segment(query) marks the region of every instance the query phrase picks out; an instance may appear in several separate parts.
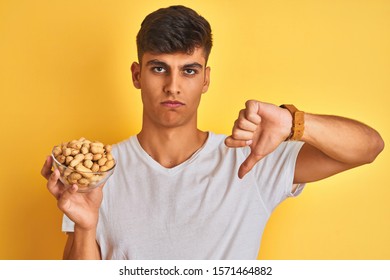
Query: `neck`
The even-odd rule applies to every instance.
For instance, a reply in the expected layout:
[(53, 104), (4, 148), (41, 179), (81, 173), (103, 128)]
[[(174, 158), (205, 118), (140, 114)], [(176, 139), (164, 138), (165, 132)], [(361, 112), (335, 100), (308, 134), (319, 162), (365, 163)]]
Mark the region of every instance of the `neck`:
[(208, 135), (206, 132), (201, 131), (196, 128), (189, 128), (184, 126), (182, 127), (155, 129), (147, 129), (143, 128), (137, 136), (142, 147), (151, 157), (161, 165), (167, 168), (172, 168), (182, 163), (191, 157), (198, 149), (202, 147), (206, 140)]

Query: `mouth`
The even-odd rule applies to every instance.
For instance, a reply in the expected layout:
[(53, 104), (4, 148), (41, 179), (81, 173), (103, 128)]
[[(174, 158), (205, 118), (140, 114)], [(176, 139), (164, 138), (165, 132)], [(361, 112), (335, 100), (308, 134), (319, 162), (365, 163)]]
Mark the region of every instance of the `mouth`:
[(162, 102), (161, 101), (161, 105), (162, 105), (169, 108), (177, 108), (185, 105), (186, 104), (176, 100), (167, 100)]

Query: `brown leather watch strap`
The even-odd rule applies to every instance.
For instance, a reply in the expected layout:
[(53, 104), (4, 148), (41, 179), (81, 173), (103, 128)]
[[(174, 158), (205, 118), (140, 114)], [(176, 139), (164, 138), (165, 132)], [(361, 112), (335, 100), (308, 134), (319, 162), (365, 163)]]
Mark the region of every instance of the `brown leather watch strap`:
[(284, 104), (279, 107), (286, 109), (291, 113), (292, 117), (292, 126), (290, 135), (287, 137), (285, 141), (299, 141), (303, 137), (304, 131), (304, 113), (303, 111), (299, 111), (294, 105), (290, 104)]

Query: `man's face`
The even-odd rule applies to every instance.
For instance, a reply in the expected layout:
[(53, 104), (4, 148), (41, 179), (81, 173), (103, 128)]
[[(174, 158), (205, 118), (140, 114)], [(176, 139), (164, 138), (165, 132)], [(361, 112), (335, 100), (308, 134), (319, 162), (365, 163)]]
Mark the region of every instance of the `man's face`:
[(164, 54), (160, 54), (144, 53), (141, 66), (137, 63), (133, 63), (132, 67), (133, 81), (135, 87), (141, 90), (144, 111), (143, 116), (144, 125), (151, 124), (166, 127), (174, 127), (191, 124), (196, 126), (198, 105), (200, 104), (201, 95), (207, 91), (209, 85), (210, 75), (210, 68), (205, 66), (206, 63), (202, 48), (198, 48), (190, 55), (184, 53)]

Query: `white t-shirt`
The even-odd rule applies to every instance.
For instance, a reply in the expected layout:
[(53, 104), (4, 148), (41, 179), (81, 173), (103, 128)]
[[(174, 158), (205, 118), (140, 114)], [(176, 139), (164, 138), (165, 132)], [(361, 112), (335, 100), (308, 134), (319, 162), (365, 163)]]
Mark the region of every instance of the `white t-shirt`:
[[(284, 142), (272, 153), (263, 159), (242, 179), (238, 178), (238, 168), (250, 152), (249, 147), (235, 149), (226, 147), (223, 142), (226, 136), (209, 133), (209, 137), (203, 147), (194, 154), (188, 160), (173, 168), (165, 168), (149, 156), (141, 147), (136, 136), (114, 146), (113, 154), (117, 161), (116, 170), (105, 185), (97, 230), (97, 241), (100, 246), (103, 259), (256, 259), (259, 249), (264, 228), (274, 208), (287, 197), (297, 195), (304, 186), (299, 186), (295, 194), (291, 194), (296, 158), (303, 142)], [(63, 231), (73, 231), (73, 223), (64, 215)]]

